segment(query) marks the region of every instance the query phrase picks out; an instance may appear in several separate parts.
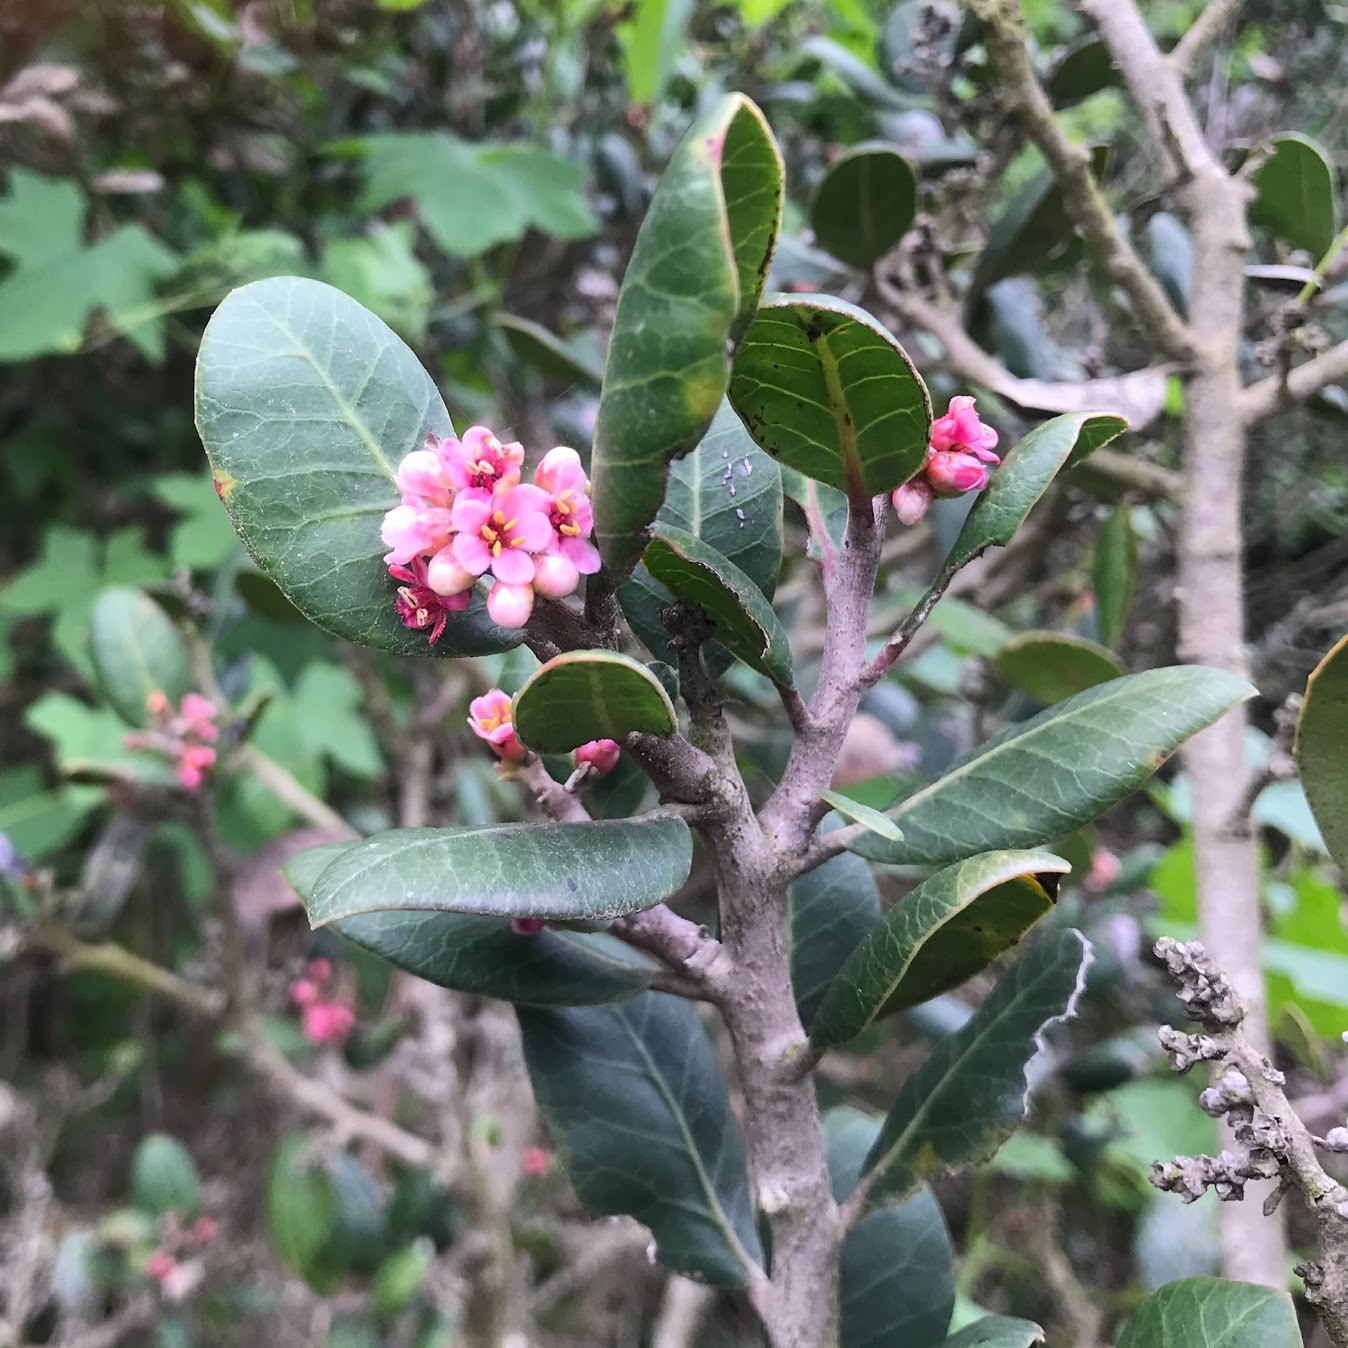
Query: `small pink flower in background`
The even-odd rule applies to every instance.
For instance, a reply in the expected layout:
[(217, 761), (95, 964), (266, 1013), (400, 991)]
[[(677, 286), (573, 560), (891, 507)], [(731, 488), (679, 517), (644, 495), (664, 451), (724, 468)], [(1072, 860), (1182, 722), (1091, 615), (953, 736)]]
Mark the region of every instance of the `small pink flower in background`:
[(338, 1002), (320, 999), (303, 1009), (303, 1030), (307, 1039), (318, 1045), (343, 1043), (349, 1035), (354, 1025), (354, 1013), (350, 1007)]
[(589, 765), (595, 777), (605, 777), (618, 765), (621, 753), (618, 743), (610, 739), (599, 739), (579, 746), (574, 752), (574, 758), (577, 766)]
[(191, 1230), (191, 1237), (194, 1243), (204, 1245), (212, 1243), (219, 1234), (219, 1224), (215, 1219), (207, 1216), (201, 1216), (195, 1222)]
[(534, 936), (543, 930), (546, 925), (545, 920), (532, 918), (514, 918), (511, 923), (512, 930), (516, 935), (525, 936)]
[(523, 758), (526, 751), (513, 732), (511, 699), (502, 690), (494, 689), (470, 702), (469, 724), (475, 734), (488, 742), (499, 757), (513, 762)]
[(986, 462), (995, 464), (1001, 462), (994, 452), (999, 442), (998, 432), (980, 420), (975, 409), (975, 399), (967, 394), (951, 398), (947, 413), (933, 422), (930, 443), (931, 450), (966, 450)]
[(219, 730), (215, 723), (216, 709), (213, 703), (196, 692), (190, 692), (184, 695), (181, 706), (181, 714), (187, 724), (187, 731), (203, 741), (213, 742), (218, 738)]
[(148, 1258), (145, 1265), (145, 1274), (154, 1281), (161, 1283), (172, 1274), (177, 1267), (177, 1261), (170, 1254), (163, 1250), (156, 1250)]
[(924, 478), (918, 477), (896, 489), (892, 496), (892, 502), (901, 522), (906, 525), (913, 525), (922, 519), (934, 500), (934, 493)]
[(493, 492), (498, 488), (506, 488), (518, 484), (525, 451), (519, 442), (504, 444), (485, 426), (476, 425), (469, 428), (460, 439), (452, 438), (437, 442), (437, 451), (444, 467), (445, 476), (455, 490), (473, 489)]
[(155, 751), (172, 760), (177, 781), (187, 792), (197, 792), (217, 760), (216, 751), (208, 745), (219, 738), (220, 730), (216, 723), (217, 709), (208, 699), (194, 692), (186, 693), (176, 714), (167, 696), (160, 690), (154, 690), (146, 697), (146, 708), (157, 724), (153, 730), (132, 732), (122, 737), (126, 748)]
[(410, 568), (394, 564), (389, 567), (390, 576), (403, 582), (398, 588), (395, 607), (405, 627), (412, 630), (429, 630), (428, 643), (433, 646), (442, 634), (449, 613), (462, 611), (471, 605), (471, 589), (455, 594), (443, 595), (436, 592), (428, 583), (428, 568), (424, 557), (415, 557)]
[(1084, 888), (1090, 893), (1099, 893), (1108, 889), (1118, 878), (1122, 870), (1122, 863), (1117, 855), (1106, 849), (1099, 849), (1092, 853), (1090, 870), (1082, 882)]
[(183, 746), (178, 756), (175, 766), (176, 775), (181, 785), (189, 792), (196, 792), (203, 783), (207, 772), (216, 762), (216, 751), (208, 746), (187, 744)]
[(301, 1007), (306, 1007), (315, 1003), (319, 997), (319, 989), (312, 980), (306, 978), (293, 981), (290, 986), (289, 993), (291, 1001)]
[(321, 957), (316, 957), (309, 962), (307, 970), (309, 978), (320, 984), (327, 982), (332, 976), (332, 966), (328, 959)]
[(522, 1168), (525, 1174), (534, 1178), (542, 1177), (547, 1173), (551, 1165), (551, 1154), (544, 1148), (536, 1146), (527, 1149), (522, 1158)]

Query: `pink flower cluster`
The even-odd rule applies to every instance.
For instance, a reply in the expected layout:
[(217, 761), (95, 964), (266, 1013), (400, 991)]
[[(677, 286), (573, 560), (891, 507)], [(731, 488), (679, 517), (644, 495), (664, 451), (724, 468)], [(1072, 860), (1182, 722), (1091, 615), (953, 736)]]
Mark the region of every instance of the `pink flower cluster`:
[(303, 1029), (306, 1038), (315, 1045), (344, 1043), (354, 1025), (354, 1013), (350, 1006), (326, 993), (323, 989), (332, 981), (332, 968), (329, 960), (317, 958), (309, 962), (306, 977), (294, 981), (290, 988), (291, 1001), (301, 1008)]
[(921, 471), (912, 479), (895, 490), (892, 499), (901, 522), (909, 525), (917, 523), (925, 514), (936, 497), (951, 497), (982, 489), (988, 484), (989, 466), (999, 464), (1000, 458), (994, 451), (999, 441), (998, 432), (978, 419), (973, 396), (961, 395), (951, 399), (947, 413), (933, 422), (927, 457)]
[(467, 609), (476, 580), (490, 573), (494, 582), (487, 601), (488, 614), (500, 627), (522, 627), (531, 614), (536, 594), (554, 600), (575, 592), (581, 576), (596, 573), (601, 559), (590, 538), (594, 524), (587, 479), (578, 452), (563, 445), (550, 450), (536, 468), (532, 485), (520, 482), (525, 450), (518, 442), (503, 444), (487, 427), (474, 425), (459, 439), (428, 436), (423, 448), (406, 455), (395, 477), (403, 500), (385, 515), (381, 530), (391, 577), (401, 582), (395, 604), (407, 628), (428, 631), (432, 646), (442, 634), (449, 614)]
[[(487, 741), (496, 755), (507, 762), (519, 762), (529, 752), (514, 733), (512, 717), (513, 709), (511, 697), (499, 689), (493, 689), (471, 701), (468, 722), (474, 734)], [(577, 767), (587, 766), (591, 777), (598, 778), (608, 775), (617, 765), (621, 752), (620, 746), (610, 738), (586, 742), (574, 751), (573, 760)]]
[(217, 753), (211, 746), (219, 737), (216, 708), (208, 699), (194, 692), (186, 693), (176, 714), (166, 694), (156, 689), (146, 697), (146, 707), (156, 723), (153, 730), (126, 734), (123, 741), (127, 748), (152, 750), (163, 754), (174, 762), (176, 777), (185, 791), (194, 792), (200, 788), (208, 771), (216, 763)]

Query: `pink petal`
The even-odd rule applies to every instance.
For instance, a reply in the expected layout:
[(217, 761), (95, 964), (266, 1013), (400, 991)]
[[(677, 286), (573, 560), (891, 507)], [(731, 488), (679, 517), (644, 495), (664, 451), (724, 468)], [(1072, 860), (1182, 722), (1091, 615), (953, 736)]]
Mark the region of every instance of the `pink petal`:
[(500, 555), (491, 558), (491, 570), (499, 580), (510, 586), (528, 586), (534, 575), (534, 563), (532, 557), (521, 549), (509, 548), (502, 551)]
[(511, 531), (512, 537), (524, 539), (523, 547), (530, 552), (540, 552), (549, 546), (553, 537), (553, 529), (547, 515), (536, 511), (528, 511), (518, 515), (515, 526)]
[(595, 545), (584, 538), (570, 536), (564, 538), (559, 546), (559, 553), (572, 563), (580, 574), (589, 575), (598, 572), (602, 564), (600, 555)]
[(491, 566), (493, 560), (491, 552), (479, 534), (463, 532), (456, 535), (451, 545), (454, 559), (467, 570), (476, 576), (484, 574)]
[(456, 499), (450, 517), (453, 528), (470, 533), (477, 533), (487, 521), (493, 512), (492, 498), (485, 492), (477, 488), (461, 492)]

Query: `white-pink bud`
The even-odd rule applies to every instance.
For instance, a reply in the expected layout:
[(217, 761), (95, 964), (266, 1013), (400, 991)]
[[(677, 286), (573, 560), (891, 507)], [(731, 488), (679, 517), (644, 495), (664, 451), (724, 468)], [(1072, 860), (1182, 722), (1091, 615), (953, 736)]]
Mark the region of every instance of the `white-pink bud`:
[(477, 577), (455, 560), (449, 546), (438, 551), (431, 559), (427, 567), (427, 586), (441, 597), (456, 595), (468, 590), (475, 584)]
[(532, 586), (537, 594), (549, 599), (560, 599), (575, 592), (579, 583), (580, 574), (576, 565), (566, 557), (555, 553), (546, 553), (534, 557), (535, 572)]
[(930, 507), (934, 499), (932, 489), (924, 479), (919, 477), (895, 489), (892, 495), (892, 501), (901, 522), (906, 525), (913, 525), (920, 521)]
[(531, 614), (534, 602), (534, 588), (531, 584), (511, 585), (498, 581), (492, 588), (487, 601), (488, 614), (497, 625), (508, 628), (518, 628), (524, 626)]

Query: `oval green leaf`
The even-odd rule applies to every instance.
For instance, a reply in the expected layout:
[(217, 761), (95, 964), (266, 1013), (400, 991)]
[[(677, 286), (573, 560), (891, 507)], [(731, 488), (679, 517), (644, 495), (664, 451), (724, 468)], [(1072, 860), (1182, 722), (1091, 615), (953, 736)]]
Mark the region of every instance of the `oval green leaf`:
[[(548, 928), (532, 936), (515, 935), (508, 919), (455, 913), (392, 911), (361, 914), (332, 922), (332, 929), (344, 938), (409, 973), (455, 991), (530, 1005), (594, 1005), (634, 996), (649, 985), (657, 966), (626, 944), (604, 934)], [(328, 865), (358, 844), (337, 843), (307, 849), (288, 860), (281, 870), (307, 906), (314, 885)]]
[(176, 708), (191, 684), (187, 654), (177, 630), (162, 608), (140, 589), (117, 587), (101, 591), (90, 614), (89, 653), (98, 686), (108, 704), (131, 726), (145, 726), (153, 720), (147, 708), (147, 697), (161, 691)]
[(1049, 632), (1028, 632), (1017, 635), (1001, 647), (994, 660), (997, 671), (1007, 683), (1045, 705), (1051, 705), (1093, 687), (1124, 675), (1123, 667), (1110, 651), (1097, 643), (1073, 635)]
[(818, 186), (810, 207), (810, 222), (817, 243), (838, 259), (858, 268), (868, 268), (895, 246), (913, 225), (917, 203), (917, 179), (913, 169), (896, 147), (880, 142), (866, 142), (851, 149), (830, 166)]
[(596, 542), (611, 575), (625, 578), (642, 554), (648, 530), (662, 503), (669, 462), (693, 448), (705, 433), (726, 391), (730, 354), (758, 305), (780, 224), (783, 195), (782, 159), (760, 110), (737, 93), (719, 100), (687, 133), (664, 172), (638, 236), (619, 295), (598, 408), (591, 473)]
[(988, 1160), (1022, 1120), (1026, 1108), (1027, 1068), (1040, 1049), (1044, 1030), (1074, 1014), (1090, 955), (1084, 938), (1072, 929), (1041, 932), (1027, 947), (964, 1027), (938, 1041), (926, 1060), (907, 1077), (865, 1162), (865, 1173), (878, 1167), (885, 1171), (871, 1191), (874, 1198), (909, 1194), (930, 1176), (954, 1167)]
[(1348, 636), (1338, 642), (1310, 676), (1297, 727), (1294, 751), (1306, 797), (1330, 853), (1344, 874), (1348, 876)]
[(544, 374), (568, 381), (582, 383), (598, 387), (602, 379), (602, 367), (591, 360), (580, 348), (577, 342), (565, 339), (532, 320), (501, 312), (495, 320), (515, 356), (524, 363)]
[(884, 919), (854, 951), (831, 984), (810, 1030), (812, 1042), (821, 1049), (848, 1042), (877, 1018), (904, 1010), (956, 987), (995, 961), (1053, 908), (1058, 877), (1070, 871), (1070, 863), (1046, 852), (997, 852), (973, 857), (935, 873), (886, 913)]
[(404, 654), (463, 656), (496, 653), (518, 644), (521, 635), (490, 623), (480, 595), (469, 610), (453, 616), (435, 648), (428, 645), (425, 632), (405, 629), (395, 611), (395, 586), (382, 559), (381, 517), (400, 500), (394, 473), (405, 454), (421, 446), (427, 433), (453, 433), (441, 395), (413, 352), (377, 317), (332, 286), (297, 277), (278, 277), (243, 286), (224, 299), (207, 326), (197, 359), (196, 420), (220, 497), (249, 553), (299, 611), (322, 628), (358, 643)]
[(1102, 643), (1109, 647), (1116, 647), (1122, 639), (1132, 604), (1136, 576), (1137, 538), (1128, 505), (1122, 502), (1112, 510), (1101, 530), (1095, 549), (1093, 568), (1093, 588), (1097, 625)]
[(681, 818), (653, 817), (647, 819), (543, 824), (503, 824), (477, 828), (392, 830), (362, 841), (339, 855), (314, 881), (305, 908), (314, 927), (359, 914), (395, 910), (435, 911), (550, 920), (606, 920), (652, 907), (672, 895), (685, 882), (691, 866), (691, 834)]
[(191, 1154), (180, 1141), (167, 1133), (157, 1132), (145, 1136), (134, 1154), (131, 1170), (131, 1198), (137, 1208), (157, 1216), (172, 1212), (189, 1221), (199, 1212), (201, 1197), (199, 1176)]
[(877, 319), (847, 302), (825, 296), (777, 297), (761, 307), (736, 358), (729, 385), (729, 398), (755, 442), (782, 464), (856, 498), (868, 498), (897, 487), (918, 472), (927, 454), (933, 412), (927, 390), (906, 352)]
[(821, 792), (820, 798), (831, 806), (840, 815), (854, 823), (862, 824), (871, 832), (892, 842), (902, 842), (902, 832), (890, 818), (874, 808), (856, 801), (840, 792), (830, 790)]
[(1106, 43), (1100, 37), (1090, 37), (1065, 51), (1055, 63), (1045, 81), (1045, 90), (1057, 108), (1062, 109), (1073, 106), (1103, 89), (1117, 86), (1121, 81), (1121, 76)]
[(621, 742), (626, 734), (638, 731), (668, 738), (678, 727), (673, 704), (658, 680), (640, 663), (624, 655), (604, 650), (567, 652), (548, 661), (527, 680), (513, 699), (513, 725), (522, 743), (540, 753), (566, 753), (589, 741), (606, 738)]
[(649, 992), (617, 1006), (579, 1009), (519, 1009), (525, 1060), (538, 1104), (582, 1205), (592, 1217), (626, 1213), (647, 1226), (656, 1238), (658, 1259), (671, 1269), (725, 1288), (745, 1286), (762, 1258), (751, 1200), (743, 1146), (714, 1047), (691, 1004), (666, 994)]
[(966, 1327), (944, 1341), (942, 1348), (1034, 1348), (1045, 1341), (1045, 1333), (1041, 1327), (1027, 1320), (1001, 1316), (987, 1316)]
[(268, 1229), (273, 1249), (283, 1262), (306, 1280), (317, 1275), (322, 1256), (333, 1234), (337, 1219), (337, 1203), (331, 1179), (318, 1163), (310, 1136), (300, 1134), (287, 1137), (279, 1147), (268, 1174), (266, 1196)]
[(1338, 229), (1336, 169), (1327, 154), (1316, 142), (1304, 135), (1293, 131), (1273, 139), (1271, 154), (1253, 175), (1255, 194), (1251, 207), (1252, 219), (1267, 226), (1292, 247), (1307, 250), (1317, 262), (1329, 251)]
[(793, 687), (791, 657), (785, 631), (767, 599), (751, 578), (708, 545), (686, 532), (662, 526), (648, 547), (642, 561), (650, 574), (683, 602), (702, 606), (712, 623), (716, 640), (747, 664), (782, 686)]
[(1118, 1348), (1162, 1348), (1173, 1343), (1188, 1348), (1303, 1348), (1295, 1305), (1286, 1291), (1212, 1277), (1198, 1277), (1169, 1283), (1147, 1297), (1131, 1316), (1118, 1340)]
[(1093, 688), (1012, 727), (953, 763), (940, 778), (906, 798), (889, 812), (904, 830), (904, 841), (893, 845), (868, 833), (855, 841), (852, 850), (876, 860), (899, 864), (946, 864), (981, 852), (1038, 846), (1082, 827), (1140, 787), (1185, 740), (1255, 693), (1250, 684), (1228, 672), (1196, 666), (1174, 666), (1128, 676)]

